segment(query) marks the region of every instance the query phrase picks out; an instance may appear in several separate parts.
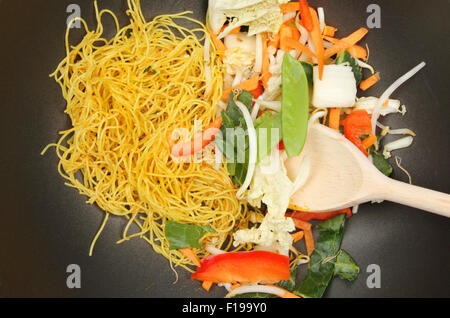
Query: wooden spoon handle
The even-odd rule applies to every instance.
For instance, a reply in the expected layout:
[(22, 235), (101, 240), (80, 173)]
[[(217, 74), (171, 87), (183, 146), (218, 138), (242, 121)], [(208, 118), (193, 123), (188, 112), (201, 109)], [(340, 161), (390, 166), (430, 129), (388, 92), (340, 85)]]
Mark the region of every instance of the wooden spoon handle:
[(444, 216), (450, 217), (450, 195), (440, 192), (416, 186), (390, 179), (384, 183), (383, 190), (383, 199), (416, 208)]

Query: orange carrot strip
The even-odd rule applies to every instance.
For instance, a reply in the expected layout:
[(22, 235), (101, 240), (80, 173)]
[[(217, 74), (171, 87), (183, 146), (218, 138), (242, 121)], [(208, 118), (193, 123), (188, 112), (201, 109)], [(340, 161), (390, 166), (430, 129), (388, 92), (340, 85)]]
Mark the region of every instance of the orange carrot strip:
[(201, 265), (200, 261), (196, 255), (191, 248), (182, 248), (184, 249), (179, 249), (180, 252), (190, 260), (197, 266), (200, 267)]
[(340, 39), (337, 39), (333, 37), (327, 36), (322, 37), (329, 42), (331, 42), (331, 43), (335, 44), (340, 41), (338, 40)]
[(287, 46), (287, 41), (290, 40), (298, 41), (300, 37), (300, 33), (296, 27), (294, 27), (286, 25), (282, 25), (280, 29), (280, 48), (284, 51), (289, 51), (290, 49), (288, 45)]
[(389, 99), (385, 100), (387, 101), (382, 105), (384, 108), (387, 108), (389, 104)]
[(365, 138), (362, 142), (362, 146), (366, 149), (368, 149), (377, 142), (377, 137), (374, 135), (370, 135), (369, 137)]
[(169, 143), (171, 150), (172, 155), (176, 157), (181, 157), (195, 154), (199, 152), (206, 147), (209, 143), (213, 141), (219, 130), (222, 125), (223, 119), (219, 115), (214, 121), (210, 123), (207, 127), (202, 133), (201, 142), (198, 142), (196, 138), (190, 141), (183, 143), (179, 143), (175, 144), (172, 140), (169, 134)]
[(270, 66), (270, 60), (268, 52), (267, 38), (267, 34), (263, 34), (262, 37), (262, 51), (263, 55), (262, 64), (262, 78), (261, 78), (264, 88), (266, 88), (267, 90), (268, 84), (268, 83), (272, 75), (269, 70)]
[[(259, 81), (259, 75), (257, 75), (252, 78), (241, 83), (235, 87), (234, 88), (240, 88), (244, 90), (251, 91), (256, 89), (257, 87), (258, 89)], [(223, 91), (222, 100), (224, 101), (228, 101), (229, 98), (232, 90), (233, 88), (228, 88)]]
[(207, 291), (209, 291), (213, 284), (213, 282), (209, 281), (203, 281), (202, 286), (202, 288), (206, 290)]
[(360, 82), (360, 89), (364, 91), (365, 91), (373, 86), (380, 81), (379, 73), (375, 73), (375, 74)]
[(290, 38), (286, 38), (288, 39), (285, 39), (284, 45), (288, 51), (292, 49), (300, 51), (307, 54), (311, 56), (315, 56), (315, 54), (306, 46), (297, 41)]
[(216, 34), (214, 34), (212, 30), (209, 31), (211, 38), (211, 39), (219, 55), (223, 55), (226, 50), (226, 47), (224, 43), (219, 39), (218, 39)]
[(324, 56), (325, 53), (323, 40), (322, 35), (320, 28), (320, 24), (317, 12), (314, 9), (310, 8), (310, 11), (313, 24), (313, 29), (310, 33), (313, 44), (316, 52), (316, 56), (319, 70), (319, 79), (322, 79), (324, 64), (325, 57)]
[(231, 285), (230, 289), (233, 290), (241, 286), (241, 284), (237, 283), (235, 283)]
[(306, 232), (306, 231), (310, 231), (312, 226), (310, 223), (306, 222), (296, 218), (292, 218), (294, 222), (295, 227), (302, 230)]
[(298, 231), (298, 232), (291, 234), (291, 236), (293, 240), (294, 244), (295, 243), (301, 240), (304, 236), (304, 232), (302, 231)]
[(295, 12), (300, 10), (300, 3), (298, 2), (287, 2), (289, 3), (282, 4), (280, 5), (280, 9), (283, 14), (289, 13), (291, 12)]
[(333, 108), (330, 110), (329, 121), (329, 127), (331, 128), (339, 131), (340, 115), (341, 108)]
[(278, 34), (274, 35), (272, 39), (270, 39), (269, 43), (268, 41), (268, 46), (271, 46), (277, 49), (279, 48), (280, 42), (280, 33), (276, 33)]
[(358, 59), (361, 59), (366, 60), (368, 55), (366, 49), (358, 45), (354, 45), (346, 50), (354, 57)]
[(335, 28), (331, 26), (325, 25), (325, 27), (323, 31), (323, 35), (326, 36), (330, 37), (334, 37), (336, 32), (337, 32), (337, 28)]
[[(233, 29), (227, 34), (236, 34), (240, 32), (241, 28), (239, 27)], [(221, 30), (222, 33), (226, 28), (229, 25), (224, 25)]]
[(311, 33), (314, 28), (314, 24), (309, 5), (307, 1), (305, 0), (299, 0), (300, 6), (300, 14), (302, 23), (305, 28)]
[(308, 256), (311, 256), (315, 248), (315, 245), (313, 235), (311, 230), (305, 230), (305, 243), (307, 251)]
[(325, 58), (329, 58), (343, 50), (347, 49), (351, 47), (357, 43), (368, 33), (368, 29), (364, 28), (361, 28), (351, 34), (347, 37), (340, 40), (331, 47), (325, 50)]
[(280, 297), (282, 298), (302, 298), (299, 296), (294, 294), (279, 286), (278, 286), (271, 284), (267, 284), (267, 286), (275, 287), (279, 289), (284, 292), (283, 296)]

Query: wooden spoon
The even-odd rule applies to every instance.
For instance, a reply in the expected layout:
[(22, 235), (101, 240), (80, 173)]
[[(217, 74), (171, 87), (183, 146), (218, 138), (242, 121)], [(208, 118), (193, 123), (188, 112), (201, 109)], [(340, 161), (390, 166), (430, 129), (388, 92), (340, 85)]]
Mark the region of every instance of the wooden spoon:
[(310, 173), (306, 182), (291, 198), (291, 206), (303, 211), (325, 212), (334, 211), (373, 201), (384, 200), (390, 201), (420, 209), (444, 216), (450, 217), (450, 195), (401, 182), (391, 179), (380, 172), (368, 159), (364, 154), (340, 133), (323, 125), (315, 124), (309, 128), (307, 140), (304, 149), (299, 157), (288, 158), (285, 162), (289, 178), (295, 181), (300, 164), (305, 156), (309, 156), (310, 162)]

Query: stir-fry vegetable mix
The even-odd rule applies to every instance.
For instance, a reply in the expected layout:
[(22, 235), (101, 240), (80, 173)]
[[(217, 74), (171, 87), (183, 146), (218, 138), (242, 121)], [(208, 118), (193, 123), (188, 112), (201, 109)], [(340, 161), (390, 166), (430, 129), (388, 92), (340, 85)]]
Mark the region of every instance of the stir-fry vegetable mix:
[[(173, 249), (180, 249), (198, 268), (191, 278), (203, 281), (203, 288), (209, 290), (214, 283), (227, 288), (229, 297), (322, 297), (333, 276), (349, 280), (357, 279), (359, 269), (352, 257), (341, 248), (345, 220), (352, 216), (352, 209), (323, 213), (288, 210), (290, 198), (302, 185), (309, 175), (306, 157), (296, 180), (291, 180), (284, 162), (286, 158), (300, 155), (308, 135), (308, 125), (320, 123), (340, 132), (360, 150), (387, 177), (394, 171), (388, 160), (392, 151), (410, 146), (415, 135), (410, 129), (393, 130), (380, 124), (379, 117), (394, 113), (405, 114), (406, 108), (397, 100), (389, 99), (393, 92), (423, 67), (422, 63), (395, 82), (381, 97), (356, 97), (380, 81), (380, 76), (368, 62), (368, 48), (358, 44), (369, 31), (362, 27), (347, 36), (337, 37), (338, 28), (326, 24), (323, 8), (314, 9), (304, 0), (289, 2), (285, 0), (210, 0), (208, 15), (211, 42), (222, 59), (226, 71), (220, 112), (199, 147), (190, 142), (180, 145), (171, 143), (173, 156), (182, 155), (181, 149), (187, 149), (187, 156), (200, 151), (213, 140), (226, 159), (229, 175), (239, 189), (238, 198), (248, 201), (259, 216), (250, 229), (238, 229), (230, 238), (238, 251), (225, 253), (220, 246), (201, 246), (201, 237), (208, 232), (214, 232), (213, 228), (186, 225), (173, 222), (167, 223), (165, 232)], [(382, 140), (388, 133), (409, 135), (382, 147)], [(305, 264), (308, 268), (306, 275), (298, 283), (297, 268)], [(206, 248), (210, 255), (200, 260), (196, 256), (195, 249)], [(298, 250), (298, 242), (304, 242), (306, 255)], [(369, 69), (371, 74), (365, 77), (362, 69)], [(313, 227), (319, 233), (317, 239), (313, 238)], [(377, 126), (383, 130), (377, 132)]]

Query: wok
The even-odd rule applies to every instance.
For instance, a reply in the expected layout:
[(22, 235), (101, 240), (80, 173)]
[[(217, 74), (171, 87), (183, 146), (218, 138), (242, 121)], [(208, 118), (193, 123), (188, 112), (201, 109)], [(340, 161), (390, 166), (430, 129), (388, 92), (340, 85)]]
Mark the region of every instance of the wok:
[[(0, 227), (0, 297), (224, 297), (225, 290), (216, 286), (207, 294), (197, 281), (192, 282), (188, 272), (178, 269), (180, 277), (177, 284), (173, 284), (175, 277), (166, 259), (155, 253), (144, 240), (136, 239), (117, 245), (126, 221), (122, 218), (112, 217), (97, 243), (92, 257), (88, 256), (89, 246), (105, 215), (97, 206), (85, 204), (86, 199), (67, 186), (57, 172), (57, 156), (51, 151), (43, 158), (40, 153), (46, 144), (57, 141), (57, 131), (69, 128), (70, 122), (64, 112), (65, 104), (59, 86), (48, 76), (65, 55), (64, 38), (67, 17), (72, 13), (66, 11), (73, 0), (30, 1), (26, 0), (0, 1), (0, 72), (1, 76), (0, 95), (1, 106), (0, 143), (1, 208)], [(450, 119), (448, 79), (449, 25), (447, 16), (450, 6), (449, 1), (387, 0), (377, 2), (381, 9), (381, 28), (371, 30), (363, 42), (370, 46), (370, 63), (380, 72), (382, 81), (360, 96), (378, 96), (395, 80), (423, 60), (428, 66), (398, 90), (393, 97), (401, 100), (409, 108), (406, 116), (391, 115), (382, 122), (397, 129), (407, 127), (418, 133), (411, 148), (395, 152), (411, 174), (414, 184), (450, 194), (450, 175), (449, 152)], [(447, 270), (450, 262), (450, 220), (445, 218), (388, 202), (361, 206), (358, 213), (347, 222), (342, 247), (354, 257), (361, 270), (359, 278), (352, 283), (338, 279), (332, 280), (325, 297), (450, 297), (450, 275)], [(367, 8), (374, 1), (362, 0), (327, 1), (310, 0), (311, 6), (324, 6), (327, 22), (339, 28), (338, 35), (343, 37), (362, 26), (366, 26)], [(159, 14), (191, 10), (195, 18), (204, 20), (208, 1), (142, 0), (142, 8), (147, 19)], [(122, 0), (99, 1), (99, 7), (110, 9), (118, 15), (121, 25), (127, 24), (126, 1)], [(81, 289), (70, 289), (66, 286), (67, 266), (75, 263), (81, 268)], [(93, 1), (77, 0), (81, 13), (91, 28), (95, 27)], [(371, 263), (378, 265), (381, 272), (381, 288), (369, 288), (367, 282)], [(70, 42), (77, 43), (83, 36), (81, 30), (73, 29)], [(407, 182), (407, 177), (394, 165), (393, 178)], [(107, 33), (113, 31), (113, 20), (104, 19)]]

